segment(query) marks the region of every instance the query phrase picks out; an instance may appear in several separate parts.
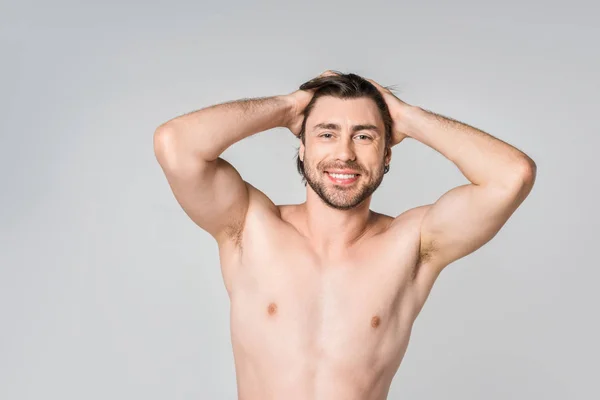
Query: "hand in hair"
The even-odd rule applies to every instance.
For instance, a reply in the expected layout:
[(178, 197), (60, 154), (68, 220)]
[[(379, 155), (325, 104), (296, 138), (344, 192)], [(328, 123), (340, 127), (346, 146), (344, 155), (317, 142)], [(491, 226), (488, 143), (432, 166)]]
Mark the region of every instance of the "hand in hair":
[(404, 126), (403, 122), (409, 110), (412, 106), (397, 97), (387, 88), (383, 87), (372, 79), (366, 79), (379, 90), (385, 100), (393, 120), (393, 132), (391, 146), (393, 146), (399, 143), (404, 139), (410, 136), (407, 134), (408, 130)]
[[(304, 110), (311, 100), (316, 90), (317, 89), (297, 90), (287, 95), (283, 96), (290, 104), (290, 111), (285, 126), (296, 136), (299, 136), (304, 118)], [(316, 79), (327, 76), (338, 75), (336, 72), (328, 70), (313, 79)]]

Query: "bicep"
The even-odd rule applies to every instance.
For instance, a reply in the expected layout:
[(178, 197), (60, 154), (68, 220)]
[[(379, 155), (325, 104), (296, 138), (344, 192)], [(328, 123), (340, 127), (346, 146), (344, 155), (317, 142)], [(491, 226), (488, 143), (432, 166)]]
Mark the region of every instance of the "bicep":
[(505, 187), (495, 186), (480, 186), (472, 184), (467, 184), (453, 189), (444, 194), (439, 200), (430, 207), (424, 216), (421, 225), (421, 255), (426, 262), (438, 265), (442, 268), (446, 265), (471, 253), (484, 245), (495, 236), (524, 199), (522, 191), (517, 188), (509, 190)]
[(249, 188), (238, 172), (230, 163), (221, 158), (208, 162), (192, 158), (184, 159), (180, 155), (177, 161), (168, 158), (175, 156), (166, 154), (162, 151), (157, 151), (157, 157), (173, 193), (179, 204), (192, 221), (219, 241), (227, 238), (234, 239), (240, 234), (249, 203)]

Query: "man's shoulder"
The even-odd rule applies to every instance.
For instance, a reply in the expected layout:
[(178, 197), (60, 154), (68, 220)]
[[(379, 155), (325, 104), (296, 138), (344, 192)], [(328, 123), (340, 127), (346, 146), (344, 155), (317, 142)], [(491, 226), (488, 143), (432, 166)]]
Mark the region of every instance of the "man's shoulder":
[(395, 217), (387, 217), (390, 219), (389, 224), (389, 229), (399, 229), (419, 227), (423, 218), (431, 207), (431, 204), (427, 204), (408, 209), (404, 211)]

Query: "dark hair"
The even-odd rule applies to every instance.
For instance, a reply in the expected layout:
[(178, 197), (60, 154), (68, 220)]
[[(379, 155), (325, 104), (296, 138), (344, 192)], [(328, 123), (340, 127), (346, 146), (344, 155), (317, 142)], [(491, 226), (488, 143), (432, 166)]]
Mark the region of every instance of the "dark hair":
[[(304, 144), (305, 140), (306, 121), (312, 110), (317, 99), (324, 96), (330, 96), (342, 99), (369, 98), (373, 100), (378, 108), (384, 122), (386, 155), (392, 135), (393, 120), (391, 116), (386, 102), (382, 95), (376, 87), (363, 77), (352, 73), (346, 74), (336, 71), (331, 71), (338, 75), (323, 76), (315, 78), (306, 82), (299, 87), (302, 90), (307, 90), (316, 89), (312, 98), (304, 110), (304, 119), (298, 136)], [(297, 152), (296, 157), (297, 169), (302, 178), (303, 183), (306, 185), (306, 180), (304, 174), (304, 165)]]

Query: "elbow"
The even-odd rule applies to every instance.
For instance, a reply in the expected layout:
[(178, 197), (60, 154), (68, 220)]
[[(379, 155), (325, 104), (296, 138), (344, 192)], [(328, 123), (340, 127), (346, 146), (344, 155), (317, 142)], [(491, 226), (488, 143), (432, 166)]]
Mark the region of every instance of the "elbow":
[(209, 146), (202, 145), (207, 141), (207, 135), (203, 131), (191, 133), (185, 127), (173, 122), (168, 122), (161, 125), (155, 130), (153, 138), (153, 146), (155, 155), (161, 165), (168, 163), (171, 165), (182, 164), (186, 167), (189, 162), (211, 162), (216, 160), (221, 152), (217, 153)]
[(537, 173), (537, 166), (535, 162), (529, 157), (525, 155), (521, 161), (519, 166), (517, 175), (518, 175), (519, 180), (523, 185), (527, 186), (532, 187), (535, 181)]
[(527, 156), (525, 156), (515, 164), (510, 181), (510, 190), (518, 199), (524, 200), (530, 193), (535, 183), (537, 172), (537, 165), (532, 159)]
[(179, 168), (181, 163), (189, 157), (184, 157), (184, 153), (182, 151), (182, 145), (178, 135), (169, 125), (165, 125), (163, 124), (156, 129), (153, 136), (153, 148), (156, 159), (163, 169), (167, 169), (171, 170)]
[(169, 149), (171, 149), (174, 147), (173, 140), (173, 134), (170, 128), (163, 124), (156, 129), (153, 136), (153, 148), (155, 156), (158, 162), (162, 164), (163, 160), (164, 160), (167, 153), (169, 153)]
[(176, 173), (192, 170), (196, 170), (205, 166), (208, 162), (199, 152), (190, 150), (190, 146), (182, 136), (180, 131), (176, 130), (170, 125), (163, 124), (156, 129), (153, 136), (153, 148), (156, 159), (165, 172), (166, 170)]

